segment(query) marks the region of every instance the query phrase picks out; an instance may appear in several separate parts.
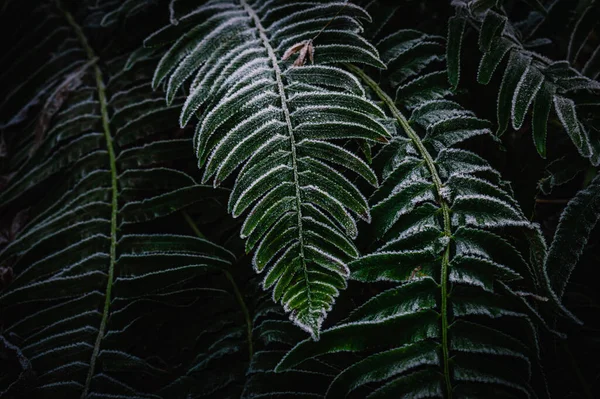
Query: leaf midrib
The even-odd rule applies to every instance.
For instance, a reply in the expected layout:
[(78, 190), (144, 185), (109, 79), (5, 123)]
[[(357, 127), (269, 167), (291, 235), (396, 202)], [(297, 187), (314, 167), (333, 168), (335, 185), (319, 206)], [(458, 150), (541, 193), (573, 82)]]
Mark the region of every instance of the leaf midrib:
[[(105, 87), (102, 71), (96, 62), (94, 64), (95, 80), (97, 89), (97, 93), (100, 105), (102, 124), (104, 134), (108, 153), (111, 173), (111, 221), (109, 265), (107, 283), (105, 294), (105, 299), (101, 321), (93, 349), (85, 384), (81, 396), (82, 399), (87, 397), (91, 383), (95, 370), (96, 361), (100, 350), (100, 346), (105, 332), (110, 308), (111, 296), (116, 258), (117, 230), (118, 202), (118, 192), (116, 159), (110, 127)], [(57, 7), (62, 12), (68, 23), (74, 31), (90, 62), (95, 61), (97, 57), (93, 49), (90, 45), (81, 26), (77, 23), (71, 13), (63, 7), (61, 0), (56, 0)]]
[[(253, 20), (259, 32), (260, 37), (272, 63), (276, 78), (279, 93), (281, 101), (281, 107), (286, 119), (286, 124), (290, 139), (291, 154), (296, 204), (297, 212), (298, 234), (300, 257), (307, 289), (308, 308), (312, 309), (312, 301), (304, 248), (305, 247), (302, 222), (301, 197), (297, 162), (296, 145), (290, 113), (287, 104), (287, 98), (282, 78), (282, 72), (278, 63), (277, 57), (259, 17), (252, 7), (244, 0), (240, 0), (240, 3)], [(318, 331), (314, 331), (313, 334), (318, 334)]]
[[(450, 207), (443, 195), (443, 184), (436, 168), (433, 159), (418, 135), (413, 129), (405, 117), (396, 106), (394, 102), (389, 95), (382, 90), (376, 82), (372, 79), (361, 69), (351, 64), (346, 64), (347, 68), (361, 78), (376, 94), (388, 107), (407, 135), (415, 145), (423, 158), (432, 177), (436, 190), (439, 204), (443, 214), (444, 226), (443, 234), (450, 239), (452, 233), (450, 219)], [(450, 254), (450, 240), (448, 240), (442, 260), (442, 267), (440, 280), (441, 290), (442, 347), (443, 357), (444, 377), (448, 399), (452, 399), (452, 385), (450, 377), (448, 326), (448, 270)]]

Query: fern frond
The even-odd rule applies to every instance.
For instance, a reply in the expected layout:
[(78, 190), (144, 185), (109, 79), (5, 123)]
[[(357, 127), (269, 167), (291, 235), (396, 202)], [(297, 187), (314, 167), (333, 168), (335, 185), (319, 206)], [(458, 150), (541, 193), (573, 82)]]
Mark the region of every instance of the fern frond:
[[(532, 382), (539, 377), (537, 327), (546, 325), (526, 298), (529, 292), (546, 292), (546, 280), (539, 256), (530, 261), (518, 243), (526, 237), (544, 245), (538, 229), (523, 215), (508, 186), (485, 160), (459, 145), (473, 137), (491, 135), (491, 125), (446, 97), (448, 86), (436, 87), (429, 78), (437, 72), (389, 85), (397, 88), (396, 102), (367, 74), (355, 67), (350, 67), (387, 106), (399, 129), (392, 142), (375, 157), (374, 163), (382, 165), (382, 184), (370, 199), (373, 222), (369, 236), (374, 239), (374, 251), (350, 263), (351, 278), (368, 283), (383, 281), (394, 284), (359, 307), (343, 322), (323, 332), (319, 342), (302, 341), (278, 363), (277, 370), (289, 370), (309, 359), (338, 352), (366, 352), (365, 357), (340, 371), (327, 390), (327, 398), (342, 398), (361, 388), (367, 398), (409, 397), (432, 397), (441, 398), (536, 397)], [(388, 49), (396, 58), (424, 43), (414, 31), (402, 32), (382, 41), (381, 54)], [(412, 110), (410, 119), (405, 118), (399, 107)], [(431, 54), (429, 60), (440, 60)], [(390, 67), (390, 76), (397, 72)]]
[[(449, 42), (460, 42), (466, 22), (479, 32), (479, 45), (482, 55), (478, 71), (477, 82), (487, 85), (505, 58), (508, 58), (499, 91), (497, 103), (497, 135), (503, 134), (510, 126), (516, 130), (521, 128), (530, 109), (532, 110), (532, 137), (537, 150), (541, 157), (546, 157), (546, 141), (548, 120), (553, 109), (565, 131), (581, 155), (595, 165), (600, 164), (600, 140), (595, 132), (585, 125), (577, 110), (577, 105), (573, 98), (575, 92), (592, 92), (597, 94), (600, 89), (600, 83), (581, 74), (566, 61), (552, 61), (533, 51), (526, 48), (520, 40), (519, 35), (506, 16), (490, 8), (483, 12), (471, 9), (469, 1), (454, 2), (457, 7), (457, 14), (450, 21)], [(452, 84), (458, 84), (458, 70), (460, 63), (460, 45), (448, 46), (449, 76)]]
[(590, 235), (600, 218), (600, 177), (596, 176), (586, 188), (578, 192), (576, 196), (570, 201), (561, 215), (559, 224), (548, 253), (546, 264), (553, 288), (559, 296), (563, 295), (570, 276), (576, 265), (588, 241)]
[(283, 319), (284, 313), (274, 305), (266, 296), (260, 302), (254, 320), (253, 336), (258, 348), (253, 357), (247, 372), (247, 378), (241, 398), (246, 399), (266, 397), (293, 398), (322, 398), (328, 386), (335, 376), (335, 367), (325, 362), (313, 361), (307, 363), (303, 368), (282, 373), (274, 373), (274, 368), (289, 349), (304, 338), (300, 331), (292, 323)]
[[(235, 174), (235, 181), (229, 201), (229, 211), (236, 217), (247, 213), (241, 236), (247, 239), (246, 251), (254, 250), (253, 265), (258, 273), (265, 271), (264, 289), (273, 288), (273, 300), (282, 303), (292, 320), (315, 338), (340, 289), (345, 288), (348, 271), (346, 264), (358, 254), (351, 239), (357, 235), (356, 218), (370, 221), (369, 209), (363, 194), (336, 166), (365, 177), (369, 183), (376, 184), (376, 178), (366, 163), (339, 145), (350, 138), (385, 143), (390, 135), (380, 120), (385, 114), (366, 98), (355, 77), (331, 64), (351, 62), (383, 67), (374, 47), (359, 36), (362, 27), (359, 21), (370, 18), (360, 7), (347, 3), (291, 3), (283, 1), (221, 1), (209, 2), (178, 19), (178, 24), (165, 27), (146, 39), (147, 46), (169, 46), (157, 67), (154, 77), (154, 88), (166, 81), (167, 100), (170, 104), (187, 79), (193, 79), (180, 116), (181, 127), (187, 125), (196, 113), (199, 118), (194, 143), (199, 166), (204, 168), (203, 182), (213, 181), (216, 187)], [(289, 49), (298, 49), (310, 42), (314, 48), (314, 65), (293, 66), (284, 56)], [(331, 25), (319, 33), (332, 17)]]
[[(51, 28), (64, 36), (59, 42), (47, 42), (55, 46), (54, 59), (70, 59), (68, 66), (41, 62), (36, 63), (49, 80), (37, 83), (40, 91), (32, 98), (29, 83), (14, 89), (14, 99), (27, 99), (26, 103), (5, 102), (0, 110), (3, 116), (17, 112), (20, 117), (3, 119), (24, 128), (10, 139), (12, 153), (8, 185), (0, 194), (0, 212), (4, 215), (14, 209), (29, 208), (30, 218), (21, 231), (0, 251), (0, 264), (13, 270), (14, 278), (0, 293), (3, 333), (10, 340), (16, 340), (37, 377), (28, 388), (34, 397), (129, 398), (157, 398), (154, 394), (172, 382), (186, 350), (183, 343), (193, 342), (206, 325), (188, 322), (202, 309), (202, 298), (212, 298), (229, 312), (236, 299), (228, 292), (212, 285), (235, 258), (228, 250), (207, 240), (154, 228), (153, 221), (180, 211), (189, 205), (203, 202), (213, 212), (219, 212), (209, 201), (223, 200), (227, 193), (200, 184), (177, 163), (186, 163), (185, 151), (192, 139), (175, 140), (169, 137), (178, 108), (165, 106), (160, 95), (153, 93), (147, 68), (122, 73), (123, 57), (100, 64), (84, 30), (67, 9), (45, 4), (40, 7)], [(79, 88), (53, 104), (58, 108), (49, 118), (45, 117), (48, 107), (43, 107), (37, 118), (28, 118), (36, 103), (47, 103), (65, 79), (81, 71)], [(173, 337), (171, 333), (183, 321), (194, 338)], [(162, 348), (173, 340), (182, 345), (177, 355)], [(41, 119), (46, 124), (44, 135), (35, 135)], [(18, 69), (13, 69), (2, 78), (10, 81)], [(41, 52), (36, 56), (43, 57), (51, 52)]]

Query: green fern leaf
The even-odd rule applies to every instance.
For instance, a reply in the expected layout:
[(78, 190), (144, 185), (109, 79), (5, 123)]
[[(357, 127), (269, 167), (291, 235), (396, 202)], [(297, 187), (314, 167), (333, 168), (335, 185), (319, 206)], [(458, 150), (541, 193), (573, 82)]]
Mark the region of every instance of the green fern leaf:
[[(317, 339), (321, 324), (348, 276), (347, 262), (358, 255), (350, 239), (357, 235), (356, 219), (371, 220), (366, 199), (351, 181), (332, 166), (352, 171), (376, 186), (377, 179), (366, 163), (335, 142), (352, 139), (386, 142), (389, 135), (381, 121), (385, 114), (364, 96), (364, 92), (356, 78), (347, 72), (329, 64), (352, 62), (383, 66), (374, 47), (358, 35), (362, 30), (359, 20), (369, 19), (360, 7), (347, 3), (300, 3), (256, 1), (250, 2), (214, 1), (181, 18), (178, 25), (167, 26), (147, 39), (146, 45), (170, 45), (156, 69), (154, 87), (167, 80), (167, 100), (169, 104), (188, 78), (193, 78), (180, 118), (181, 127), (187, 125), (195, 114), (199, 117), (194, 143), (200, 166), (204, 169), (203, 182), (213, 180), (215, 187), (236, 174), (229, 202), (229, 211), (236, 217), (248, 213), (241, 235), (247, 239), (246, 251), (255, 250), (253, 261), (256, 272), (266, 271), (264, 288), (274, 287), (274, 300), (281, 301), (293, 321)], [(309, 60), (301, 59), (293, 65), (287, 60), (287, 52), (309, 45), (314, 47), (315, 65), (301, 65)]]
[(552, 286), (559, 297), (563, 295), (570, 276), (576, 265), (588, 241), (591, 232), (598, 222), (600, 215), (600, 178), (596, 177), (587, 187), (579, 192), (567, 205), (561, 216), (559, 224), (547, 256), (546, 267), (551, 280)]
[[(30, 104), (7, 102), (0, 109), (3, 121), (23, 127), (13, 141), (16, 152), (11, 157), (9, 185), (0, 193), (1, 210), (29, 208), (29, 219), (22, 229), (0, 252), (0, 264), (11, 268), (15, 278), (0, 293), (4, 333), (9, 340), (17, 339), (23, 356), (37, 375), (28, 392), (36, 397), (91, 397), (156, 398), (154, 394), (173, 382), (173, 365), (161, 350), (166, 337), (157, 320), (176, 327), (179, 312), (190, 311), (187, 320), (198, 310), (199, 298), (214, 299), (227, 309), (236, 298), (224, 290), (208, 286), (205, 280), (218, 278), (236, 259), (231, 252), (205, 239), (139, 227), (198, 203), (223, 200), (229, 192), (198, 184), (192, 176), (176, 166), (191, 144), (191, 139), (174, 140), (164, 133), (173, 131), (173, 110), (151, 89), (148, 65), (127, 73), (122, 72), (123, 56), (100, 65), (84, 31), (69, 11), (52, 4), (44, 4), (34, 14), (61, 38), (59, 42), (48, 40), (40, 46), (36, 68), (41, 68), (47, 81), (35, 80), (14, 89), (13, 97), (36, 102), (36, 95), (56, 108), (49, 118), (45, 117), (48, 107), (36, 119), (29, 116)], [(76, 92), (63, 92), (59, 102), (56, 88), (74, 75), (81, 80)], [(152, 376), (152, 383), (131, 378), (132, 373)], [(69, 61), (66, 65), (48, 63), (44, 56)], [(31, 98), (35, 82), (40, 92)], [(202, 327), (199, 322), (192, 328), (197, 334)], [(13, 70), (2, 77), (8, 82)], [(135, 332), (153, 331), (145, 336)]]
[[(546, 157), (547, 124), (552, 108), (580, 154), (596, 166), (600, 158), (597, 149), (591, 143), (590, 135), (577, 111), (575, 102), (570, 97), (574, 91), (596, 92), (600, 87), (598, 83), (575, 70), (567, 61), (553, 62), (544, 57), (525, 48), (507, 17), (491, 9), (481, 12), (475, 11), (462, 2), (457, 2), (457, 18), (467, 18), (479, 32), (479, 46), (483, 54), (480, 61), (477, 79), (479, 83), (487, 85), (504, 59), (509, 55), (499, 92), (497, 106), (498, 135), (503, 134), (511, 123), (513, 129), (517, 130), (521, 128), (533, 103), (532, 123), (533, 141), (540, 156)], [(448, 62), (448, 74), (453, 80), (460, 62), (454, 53)], [(575, 57), (579, 50), (572, 48), (570, 58)], [(572, 38), (572, 42), (581, 42)]]

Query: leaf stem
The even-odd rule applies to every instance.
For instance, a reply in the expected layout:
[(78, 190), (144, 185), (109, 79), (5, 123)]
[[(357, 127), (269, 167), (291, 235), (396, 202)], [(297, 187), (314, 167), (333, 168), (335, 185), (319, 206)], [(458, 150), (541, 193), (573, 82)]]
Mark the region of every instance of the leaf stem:
[(101, 113), (102, 126), (105, 137), (108, 154), (111, 173), (111, 206), (110, 249), (107, 285), (105, 293), (105, 298), (101, 322), (98, 331), (91, 357), (88, 372), (81, 396), (82, 399), (87, 397), (91, 383), (95, 370), (96, 361), (100, 350), (100, 346), (105, 333), (110, 309), (112, 287), (114, 280), (114, 276), (116, 260), (117, 230), (118, 200), (118, 187), (116, 159), (110, 127), (109, 120), (105, 87), (102, 71), (96, 62), (97, 57), (93, 49), (89, 43), (82, 28), (75, 20), (71, 13), (64, 8), (60, 0), (56, 0), (56, 4), (58, 8), (63, 14), (67, 21), (74, 31), (88, 58), (89, 62), (93, 62), (97, 92)]
[[(248, 345), (249, 359), (251, 361), (254, 353), (253, 348), (253, 342), (252, 335), (253, 325), (248, 308), (244, 300), (240, 290), (231, 273), (225, 269), (221, 269), (225, 276), (232, 286), (236, 299), (244, 315), (246, 325)], [(185, 210), (182, 212), (183, 216), (190, 227), (199, 238), (206, 239), (205, 235), (200, 231), (197, 225)]]
[(321, 29), (317, 34), (310, 39), (310, 41), (314, 42), (316, 39), (337, 17), (346, 7), (348, 4), (348, 0), (346, 0), (343, 7), (340, 8), (337, 12)]
[[(304, 278), (307, 288), (307, 299), (309, 310), (313, 307), (313, 301), (310, 288), (304, 248), (305, 247), (303, 231), (301, 200), (298, 166), (297, 163), (296, 145), (290, 113), (287, 104), (288, 103), (282, 78), (282, 72), (278, 63), (278, 58), (267, 36), (266, 31), (255, 11), (247, 4), (246, 0), (240, 0), (240, 3), (253, 20), (259, 32), (260, 37), (272, 63), (280, 97), (282, 111), (285, 117), (287, 128), (289, 134), (290, 142), (291, 161), (293, 172), (293, 183), (295, 187), (295, 197), (297, 217), (299, 246), (300, 256)], [(317, 338), (319, 333), (318, 326), (313, 325), (309, 325), (305, 327), (310, 329), (314, 338)]]
[(541, 204), (567, 204), (569, 201), (569, 199), (550, 199), (536, 198), (535, 202)]
[(199, 229), (196, 224), (187, 212), (185, 210), (181, 212), (184, 218), (190, 227), (199, 238), (206, 239), (206, 237)]
[[(450, 217), (450, 209), (449, 205), (442, 194), (443, 190), (443, 185), (431, 155), (426, 148), (418, 135), (410, 125), (407, 119), (399, 110), (390, 96), (382, 90), (380, 86), (361, 69), (351, 64), (346, 64), (347, 68), (362, 79), (387, 106), (406, 134), (417, 148), (423, 158), (430, 173), (436, 189), (439, 203), (443, 214), (444, 226), (444, 235), (449, 238), (452, 236)], [(447, 396), (448, 399), (452, 399), (452, 386), (450, 372), (450, 363), (448, 329), (449, 328), (448, 313), (448, 280), (450, 253), (450, 240), (449, 240), (442, 258), (442, 267), (440, 280), (441, 290), (441, 312), (442, 334), (442, 349), (444, 374)]]

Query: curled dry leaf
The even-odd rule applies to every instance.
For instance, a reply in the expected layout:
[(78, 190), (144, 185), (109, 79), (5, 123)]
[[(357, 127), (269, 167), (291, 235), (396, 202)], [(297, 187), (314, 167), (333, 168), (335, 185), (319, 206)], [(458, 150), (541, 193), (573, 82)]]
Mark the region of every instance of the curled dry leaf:
[(282, 60), (286, 60), (290, 58), (293, 54), (299, 53), (298, 57), (293, 64), (293, 66), (301, 66), (305, 64), (307, 56), (311, 63), (314, 64), (314, 48), (312, 39), (308, 39), (297, 43), (293, 45), (285, 51), (284, 55), (282, 56)]

